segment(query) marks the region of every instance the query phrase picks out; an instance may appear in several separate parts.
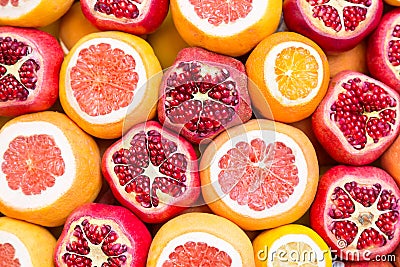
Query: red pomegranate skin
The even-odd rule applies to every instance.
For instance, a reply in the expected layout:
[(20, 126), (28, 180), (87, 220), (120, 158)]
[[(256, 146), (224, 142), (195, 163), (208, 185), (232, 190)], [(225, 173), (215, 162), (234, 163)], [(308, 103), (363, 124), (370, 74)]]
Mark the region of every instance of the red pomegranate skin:
[[(285, 23), (289, 29), (289, 30), (297, 32), (313, 40), (328, 54), (335, 54), (349, 50), (353, 48), (371, 33), (378, 25), (383, 13), (383, 4), (382, 0), (371, 0), (377, 2), (376, 10), (374, 11), (374, 15), (370, 22), (362, 27), (357, 27), (352, 36), (341, 36), (340, 32), (333, 34), (333, 31), (327, 32), (327, 28), (320, 29), (312, 23), (310, 19), (317, 19), (307, 17), (301, 5), (306, 5), (308, 1), (300, 0), (284, 0), (283, 5), (283, 14)], [(329, 5), (329, 1), (322, 2)], [(340, 0), (330, 0), (333, 1), (340, 2)]]
[[(234, 58), (219, 54), (197, 47), (189, 47), (181, 50), (178, 54), (174, 63), (164, 74), (159, 93), (160, 97), (158, 104), (158, 120), (165, 126), (180, 134), (192, 143), (197, 144), (203, 142), (207, 143), (224, 130), (233, 126), (247, 122), (252, 116), (251, 102), (247, 87), (247, 78), (245, 68), (242, 62)], [(167, 96), (166, 90), (168, 81), (168, 79), (177, 69), (181, 63), (186, 63), (197, 62), (222, 69), (225, 68), (229, 70), (230, 74), (229, 78), (232, 78), (236, 84), (236, 89), (238, 93), (238, 103), (235, 107), (235, 113), (232, 117), (232, 120), (226, 123), (227, 124), (221, 123), (220, 129), (208, 132), (200, 136), (197, 130), (198, 128), (194, 131), (189, 130), (185, 125), (188, 121), (181, 123), (174, 123), (167, 114), (166, 100)]]
[[(368, 69), (371, 75), (399, 92), (400, 92), (400, 76), (399, 72), (400, 68), (395, 69), (395, 66), (390, 62), (388, 53), (390, 48), (389, 43), (391, 39), (395, 41), (400, 35), (400, 29), (395, 30), (396, 25), (400, 25), (400, 9), (396, 8), (386, 13), (375, 30), (371, 35), (368, 41), (367, 54), (367, 63)], [(399, 60), (393, 60), (397, 67), (400, 63), (400, 57), (397, 56)], [(394, 50), (394, 54), (399, 53)], [(396, 37), (393, 36), (394, 33)]]
[[(365, 261), (361, 262), (344, 262), (344, 267), (393, 267), (393, 265), (388, 261)], [(384, 258), (386, 258), (385, 256)]]
[[(198, 170), (198, 158), (192, 144), (180, 136), (163, 127), (157, 121), (147, 121), (147, 122), (133, 126), (124, 136), (109, 147), (105, 152), (102, 159), (102, 172), (113, 194), (119, 203), (132, 211), (144, 222), (153, 224), (158, 223), (162, 223), (184, 211), (194, 203), (198, 198), (200, 194), (200, 180)], [(114, 170), (115, 166), (120, 165), (113, 162), (113, 155), (122, 148), (128, 149), (130, 140), (126, 136), (133, 136), (142, 131), (147, 132), (152, 129), (162, 132), (164, 137), (176, 143), (181, 147), (185, 149), (185, 155), (187, 158), (188, 165), (187, 169), (191, 179), (186, 179), (185, 183), (186, 187), (186, 191), (181, 195), (171, 199), (169, 203), (160, 202), (157, 207), (153, 206), (149, 207), (145, 207), (135, 199), (136, 198), (125, 191), (125, 187), (128, 183), (123, 186), (115, 180), (117, 176)], [(152, 181), (155, 177), (150, 177), (150, 186), (153, 186)], [(127, 163), (129, 166), (131, 163)]]
[[(137, 35), (146, 35), (155, 32), (164, 20), (168, 12), (169, 6), (169, 0), (144, 0), (140, 1), (116, 0), (107, 1), (105, 0), (84, 0), (80, 1), (83, 14), (92, 24), (101, 30), (114, 30), (121, 31)], [(130, 3), (133, 5), (136, 13), (133, 17), (116, 17), (114, 12), (108, 15), (104, 9), (102, 12), (94, 10), (96, 4), (104, 4), (107, 2), (111, 2), (112, 4), (121, 6), (121, 2), (126, 6)], [(127, 10), (125, 7), (120, 10)], [(110, 7), (107, 3), (107, 8)]]
[(150, 233), (144, 223), (137, 218), (133, 213), (124, 207), (97, 203), (89, 203), (81, 206), (74, 210), (67, 219), (62, 232), (57, 242), (54, 255), (55, 267), (62, 267), (67, 266), (66, 263), (59, 261), (59, 257), (65, 250), (66, 244), (71, 241), (67, 236), (72, 224), (73, 224), (80, 220), (84, 217), (88, 219), (89, 223), (93, 222), (90, 220), (96, 220), (97, 223), (102, 220), (108, 220), (112, 221), (120, 227), (124, 233), (116, 233), (121, 237), (128, 239), (130, 243), (125, 254), (129, 254), (133, 256), (122, 265), (114, 265), (116, 266), (145, 267), (148, 253), (152, 239)]
[[(9, 48), (5, 43), (17, 45), (25, 48), (28, 52), (24, 54), (18, 54), (19, 59), (14, 65), (20, 64), (18, 71), (24, 68), (22, 64), (29, 62), (36, 62), (29, 67), (35, 66), (39, 68), (35, 73), (36, 77), (30, 77), (33, 73), (28, 71), (28, 76), (27, 81), (23, 85), (21, 77), (26, 70), (20, 72), (17, 78), (13, 73), (7, 74), (4, 69), (0, 68), (0, 116), (16, 116), (29, 113), (47, 110), (55, 103), (58, 97), (58, 93), (59, 73), (64, 56), (61, 46), (53, 36), (43, 31), (37, 29), (2, 26), (0, 29), (0, 43), (3, 47), (0, 51), (2, 57), (7, 58)], [(24, 92), (27, 96), (22, 98), (17, 96), (22, 93), (13, 85), (12, 92), (5, 93), (4, 87), (7, 79), (11, 76), (13, 81), (18, 83), (19, 88), (25, 88)], [(12, 38), (9, 42), (4, 39), (8, 37)], [(34, 84), (35, 88), (32, 85), (26, 86), (27, 83)], [(7, 64), (3, 63), (5, 68), (10, 66)]]
[[(394, 141), (400, 130), (398, 118), (400, 111), (400, 99), (399, 95), (396, 91), (384, 84), (364, 74), (353, 71), (342, 71), (333, 77), (330, 82), (327, 93), (312, 116), (312, 126), (314, 133), (318, 140), (331, 157), (339, 163), (358, 166), (370, 164), (379, 158)], [(337, 124), (330, 118), (331, 108), (338, 97), (338, 94), (344, 91), (342, 84), (354, 78), (359, 78), (363, 81), (375, 84), (388, 92), (396, 100), (396, 107), (393, 108), (396, 113), (395, 123), (387, 136), (379, 139), (378, 143), (367, 143), (363, 149), (355, 149), (346, 139), (343, 133)]]
[[(311, 227), (321, 236), (336, 255), (346, 261), (369, 261), (381, 258), (388, 254), (392, 253), (399, 244), (400, 240), (400, 221), (397, 215), (397, 220), (393, 225), (394, 232), (393, 237), (389, 240), (386, 235), (386, 244), (380, 247), (376, 246), (360, 250), (355, 247), (356, 243), (346, 243), (347, 247), (343, 246), (342, 240), (336, 238), (329, 228), (334, 229), (335, 225), (331, 224), (334, 221), (328, 213), (331, 210), (334, 191), (337, 187), (344, 188), (344, 184), (354, 181), (359, 185), (366, 186), (371, 186), (378, 183), (382, 186), (381, 190), (390, 190), (393, 194), (395, 198), (394, 203), (391, 210), (399, 214), (400, 210), (400, 190), (394, 181), (392, 177), (383, 170), (379, 168), (371, 166), (367, 166), (357, 167), (353, 166), (337, 165), (326, 172), (320, 179), (316, 196), (314, 201), (310, 209), (310, 219)], [(364, 227), (375, 226), (377, 216), (377, 214), (373, 214), (372, 223)], [(357, 210), (352, 214), (359, 220), (364, 213), (364, 209), (360, 214), (355, 214)], [(370, 195), (365, 199), (371, 199)], [(359, 265), (362, 266), (370, 266), (368, 265)]]

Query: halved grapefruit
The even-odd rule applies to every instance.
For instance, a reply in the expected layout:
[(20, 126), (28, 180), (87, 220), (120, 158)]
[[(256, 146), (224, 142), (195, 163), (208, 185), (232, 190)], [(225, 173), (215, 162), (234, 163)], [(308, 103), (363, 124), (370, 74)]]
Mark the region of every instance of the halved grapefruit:
[(57, 226), (62, 225), (71, 211), (82, 204), (93, 201), (96, 197), (101, 188), (100, 155), (97, 145), (93, 139), (83, 131), (64, 114), (50, 111), (19, 116), (7, 122), (0, 130), (0, 212), (7, 216), (46, 226)]
[(275, 227), (295, 221), (301, 217), (309, 208), (316, 193), (319, 171), (316, 153), (310, 141), (303, 132), (291, 126), (276, 122), (265, 120), (252, 120), (242, 125), (232, 128), (219, 135), (206, 149), (200, 163), (200, 175), (204, 200), (215, 213), (231, 220), (246, 230), (260, 230)]
[(174, 22), (178, 31), (184, 40), (191, 46), (199, 46), (218, 53), (233, 56), (239, 56), (248, 52), (262, 40), (276, 30), (279, 24), (282, 10), (282, 0), (225, 0), (221, 1), (205, 0), (171, 0), (170, 6)]
[(23, 27), (41, 27), (49, 25), (57, 20), (68, 11), (74, 1), (75, 0), (0, 0), (0, 25), (5, 25)]
[(84, 130), (93, 136), (105, 139), (117, 138), (122, 136), (124, 127), (128, 128), (141, 122), (154, 118), (156, 114), (156, 105), (158, 98), (158, 88), (162, 77), (161, 66), (150, 45), (141, 38), (130, 34), (119, 32), (100, 32), (87, 35), (78, 41), (66, 57), (61, 68), (60, 81), (60, 101), (66, 114)]
[(37, 225), (7, 217), (0, 217), (0, 267), (53, 267), (53, 254), (56, 244), (56, 240), (46, 228)]
[(251, 243), (245, 232), (232, 222), (219, 216), (211, 214), (194, 212), (181, 215), (172, 219), (163, 225), (156, 234), (150, 247), (147, 263), (146, 267), (165, 267), (188, 266), (249, 267), (255, 267), (254, 262), (253, 251)]

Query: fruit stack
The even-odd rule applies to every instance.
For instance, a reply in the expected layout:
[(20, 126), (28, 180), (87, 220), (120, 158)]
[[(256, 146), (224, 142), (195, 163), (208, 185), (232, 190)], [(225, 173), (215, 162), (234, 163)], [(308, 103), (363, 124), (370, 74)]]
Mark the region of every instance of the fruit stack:
[(396, 0), (227, 0), (0, 0), (0, 267), (170, 267), (361, 266), (400, 266), (400, 1)]

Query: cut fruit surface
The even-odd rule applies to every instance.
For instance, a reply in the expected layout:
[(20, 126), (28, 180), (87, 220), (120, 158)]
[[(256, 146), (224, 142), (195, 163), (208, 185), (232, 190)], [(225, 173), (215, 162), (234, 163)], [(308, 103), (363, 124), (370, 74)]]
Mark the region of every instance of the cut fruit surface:
[(261, 40), (275, 31), (279, 24), (281, 14), (282, 2), (274, 0), (255, 0), (251, 1), (247, 0), (221, 1), (217, 2), (213, 1), (185, 0), (171, 0), (171, 7), (172, 16), (178, 31), (184, 40), (192, 46), (199, 46), (215, 52), (232, 56), (239, 56), (244, 54), (251, 50)]
[(41, 27), (46, 26), (54, 22), (67, 12), (75, 0), (0, 0), (0, 25), (5, 25), (23, 27)]
[[(256, 111), (264, 118), (272, 119), (283, 122), (295, 122), (310, 116), (317, 106), (325, 94), (328, 86), (329, 78), (329, 68), (326, 56), (323, 52), (314, 42), (307, 38), (294, 33), (286, 32), (280, 32), (271, 35), (264, 39), (251, 53), (246, 63), (246, 69), (250, 79), (255, 85), (249, 84), (249, 89), (252, 101)], [(271, 110), (264, 108), (267, 104)]]
[(332, 260), (328, 246), (320, 236), (310, 228), (300, 225), (293, 224), (283, 226), (270, 230), (265, 231), (258, 235), (253, 241), (254, 256), (255, 256), (257, 267), (265, 266), (270, 267), (284, 267), (291, 266), (295, 267), (299, 266), (316, 267), (332, 267)]
[(23, 267), (27, 266), (32, 267), (53, 267), (53, 252), (56, 244), (56, 240), (47, 229), (43, 227), (7, 217), (0, 217), (0, 267)]
[(162, 226), (155, 236), (151, 245), (146, 267), (159, 267), (194, 266), (210, 266), (233, 267), (254, 267), (254, 261), (251, 243), (247, 236), (239, 227), (228, 220), (212, 214), (195, 212), (182, 215), (170, 220)]
[(93, 136), (107, 139), (121, 137), (124, 127), (128, 129), (133, 125), (154, 117), (158, 95), (158, 86), (161, 80), (161, 67), (152, 49), (148, 43), (139, 37), (124, 33), (112, 32), (103, 32), (88, 34), (76, 44), (67, 56), (62, 67), (60, 81), (60, 101), (65, 111), (80, 127)]
[[(233, 221), (246, 230), (257, 230), (271, 228), (297, 220), (306, 212), (313, 199), (318, 181), (318, 165), (315, 152), (311, 143), (304, 133), (293, 127), (266, 120), (252, 120), (242, 126), (237, 126), (228, 130), (217, 137), (206, 149), (200, 163), (202, 189), (204, 200), (215, 213)], [(291, 215), (287, 215), (290, 209)]]
[[(57, 226), (62, 224), (70, 212), (76, 207), (84, 203), (93, 201), (101, 188), (100, 161), (99, 150), (94, 140), (77, 127), (68, 117), (63, 114), (48, 111), (48, 112), (35, 113), (14, 118), (5, 124), (0, 131), (0, 211), (6, 215), (45, 226)], [(80, 190), (85, 190), (83, 196)]]

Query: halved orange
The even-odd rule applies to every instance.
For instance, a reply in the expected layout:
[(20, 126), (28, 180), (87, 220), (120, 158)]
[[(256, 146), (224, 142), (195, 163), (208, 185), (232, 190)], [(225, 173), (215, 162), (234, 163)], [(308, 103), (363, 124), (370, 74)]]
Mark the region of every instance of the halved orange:
[(27, 266), (38, 267), (53, 267), (53, 254), (56, 244), (56, 240), (48, 230), (43, 227), (7, 217), (0, 217), (0, 267), (23, 267)]
[(155, 236), (151, 244), (146, 267), (165, 267), (188, 266), (252, 267), (254, 267), (254, 261), (252, 245), (245, 232), (232, 222), (219, 216), (211, 214), (194, 212), (181, 215), (170, 220), (161, 227)]
[(6, 0), (2, 0), (0, 3), (0, 25), (5, 25), (23, 27), (41, 27), (46, 26), (54, 22), (67, 12), (75, 0)]
[(160, 64), (151, 47), (146, 41), (139, 37), (130, 34), (119, 32), (100, 32), (87, 35), (78, 41), (65, 58), (60, 72), (60, 101), (65, 113), (85, 131), (98, 138), (109, 139), (117, 138), (122, 136), (124, 128), (128, 129), (132, 126), (155, 117), (159, 86), (162, 76), (162, 70)]
[(7, 122), (0, 130), (0, 212), (7, 216), (49, 227), (62, 225), (72, 210), (85, 203), (92, 202), (100, 191), (102, 181), (100, 169), (100, 154), (97, 145), (93, 139), (83, 131), (64, 114), (51, 111), (35, 113), (19, 116)]
[[(291, 32), (277, 32), (264, 39), (251, 53), (246, 63), (246, 68), (248, 76), (250, 80), (249, 87), (250, 96), (255, 110), (261, 117), (287, 123), (298, 121), (309, 117), (314, 111), (326, 93), (329, 81), (329, 66), (326, 56), (319, 46), (311, 40), (299, 34)], [(269, 109), (265, 108), (269, 105)]]
[(233, 56), (239, 56), (248, 52), (258, 44), (263, 39), (274, 32), (277, 28), (280, 21), (282, 9), (282, 0), (235, 0), (225, 1), (203, 0), (170, 0), (170, 6), (175, 26), (182, 37), (190, 46), (199, 46), (218, 53)]
[(291, 126), (268, 120), (252, 120), (242, 125), (231, 128), (216, 137), (205, 150), (200, 163), (200, 174), (203, 196), (205, 201), (214, 213), (227, 218), (246, 230), (261, 230), (275, 227), (293, 222), (300, 218), (309, 208), (317, 191), (319, 169), (316, 154), (311, 142), (303, 132)]
[(256, 237), (253, 241), (253, 245), (256, 267), (295, 267), (299, 266), (310, 267), (332, 267), (332, 262), (331, 253), (329, 247), (319, 235), (310, 228), (300, 225), (292, 224), (265, 231)]

